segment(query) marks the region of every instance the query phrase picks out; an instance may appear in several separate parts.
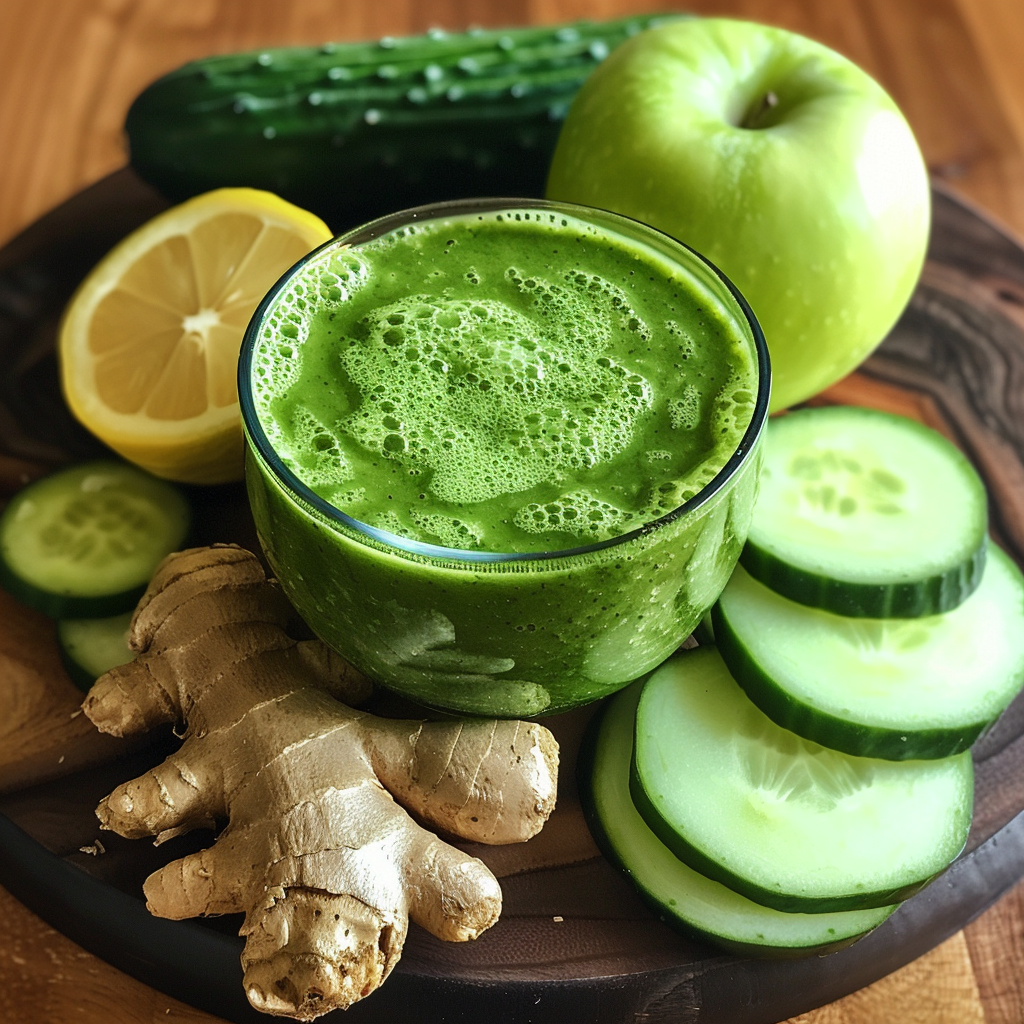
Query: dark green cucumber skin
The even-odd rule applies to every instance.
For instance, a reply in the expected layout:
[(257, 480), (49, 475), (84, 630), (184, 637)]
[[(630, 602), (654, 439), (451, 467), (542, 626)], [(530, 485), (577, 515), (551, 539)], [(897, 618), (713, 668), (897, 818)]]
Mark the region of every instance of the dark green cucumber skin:
[(0, 586), (23, 604), (53, 619), (101, 618), (124, 613), (134, 608), (146, 589), (146, 583), (120, 593), (85, 597), (60, 593), (38, 587), (16, 574), (0, 560)]
[(850, 755), (890, 760), (937, 759), (958, 754), (968, 749), (994, 722), (995, 718), (961, 724), (954, 729), (894, 729), (858, 723), (827, 714), (820, 709), (809, 707), (788, 693), (765, 673), (732, 627), (726, 614), (717, 601), (711, 612), (716, 644), (732, 676), (755, 705), (776, 724), (808, 740)]
[(951, 611), (969, 597), (980, 583), (984, 571), (987, 543), (986, 538), (966, 562), (924, 580), (905, 583), (872, 584), (832, 579), (789, 564), (748, 539), (738, 560), (751, 576), (781, 595), (799, 603), (849, 617), (868, 618), (914, 618)]
[(676, 913), (648, 891), (621, 858), (604, 831), (593, 797), (591, 781), (593, 774), (597, 739), (605, 712), (611, 701), (615, 699), (614, 695), (605, 700), (592, 716), (584, 733), (578, 754), (576, 774), (577, 787), (584, 816), (593, 839), (604, 857), (630, 880), (639, 896), (663, 924), (694, 939), (711, 944), (734, 954), (772, 960), (801, 959), (811, 955), (826, 955), (851, 945), (868, 932), (845, 937), (829, 943), (809, 946), (768, 946), (757, 943), (749, 943), (702, 929)]
[(637, 771), (635, 749), (630, 776), (630, 789), (634, 804), (650, 828), (673, 853), (693, 869), (757, 903), (781, 911), (795, 913), (812, 913), (879, 908), (902, 902), (921, 890), (946, 870), (945, 868), (928, 877), (890, 889), (842, 894), (831, 897), (806, 897), (765, 888), (734, 872), (708, 857), (703, 851), (680, 835), (663, 819), (655, 803), (649, 796)]
[(272, 49), (212, 57), (184, 65), (148, 86), (135, 100), (124, 123), (133, 168), (173, 202), (225, 185), (267, 189), (322, 216), (336, 232), (400, 209), (431, 202), (477, 196), (543, 197), (550, 160), (569, 104), (590, 72), (614, 47), (640, 31), (679, 15), (640, 15), (601, 22), (581, 21), (559, 26), (441, 32), (369, 42)]

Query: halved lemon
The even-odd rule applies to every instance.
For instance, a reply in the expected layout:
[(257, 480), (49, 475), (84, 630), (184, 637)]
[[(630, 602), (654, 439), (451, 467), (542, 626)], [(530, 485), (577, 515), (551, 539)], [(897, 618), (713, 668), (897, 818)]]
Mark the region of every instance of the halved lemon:
[(225, 188), (206, 193), (165, 211), (129, 235), (97, 264), (80, 286), (64, 314), (59, 340), (62, 388), (72, 412), (92, 432), (121, 455), (158, 476), (185, 483), (221, 483), (242, 477), (243, 447), (236, 383), (237, 360), (243, 331), (260, 300), (281, 275), (304, 255), (332, 236), (322, 220), (268, 192), (244, 188)]

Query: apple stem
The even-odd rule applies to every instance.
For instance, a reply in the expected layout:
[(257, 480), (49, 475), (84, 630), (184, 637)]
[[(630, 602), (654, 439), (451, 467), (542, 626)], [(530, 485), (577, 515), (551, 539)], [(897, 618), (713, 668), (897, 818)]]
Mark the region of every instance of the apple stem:
[(740, 126), (749, 129), (755, 129), (759, 127), (759, 123), (764, 115), (775, 108), (779, 102), (778, 97), (773, 91), (768, 91), (761, 99), (759, 104), (749, 110), (747, 114), (742, 121)]

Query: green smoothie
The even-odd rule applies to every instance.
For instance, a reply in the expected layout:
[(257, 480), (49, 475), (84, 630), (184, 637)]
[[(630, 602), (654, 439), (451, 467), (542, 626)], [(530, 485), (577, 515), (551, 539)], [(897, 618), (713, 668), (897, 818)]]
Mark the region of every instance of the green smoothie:
[(373, 227), (365, 238), (339, 239), (316, 253), (279, 286), (249, 327), (240, 380), (250, 451), (247, 479), (262, 544), (287, 593), (317, 633), (379, 681), (425, 704), (466, 712), (521, 715), (556, 711), (610, 692), (658, 664), (682, 641), (724, 585), (745, 535), (756, 475), (754, 450), (767, 389), (753, 326), (722, 278), (682, 246), (620, 217), (568, 207), (488, 208), (485, 202)]

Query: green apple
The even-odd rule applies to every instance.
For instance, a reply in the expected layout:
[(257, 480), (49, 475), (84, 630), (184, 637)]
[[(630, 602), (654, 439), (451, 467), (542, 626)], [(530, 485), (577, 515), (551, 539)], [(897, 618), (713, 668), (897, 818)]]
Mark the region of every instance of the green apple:
[(787, 31), (732, 19), (691, 19), (648, 30), (617, 48), (592, 74), (570, 108), (551, 166), (547, 196), (608, 209), (648, 223), (692, 246), (727, 274), (749, 301), (767, 337), (773, 370), (772, 409), (781, 409), (810, 397), (854, 369), (886, 335), (910, 299), (924, 261), (930, 221), (930, 191), (925, 165), (911, 129), (892, 99), (867, 73), (827, 47)]

